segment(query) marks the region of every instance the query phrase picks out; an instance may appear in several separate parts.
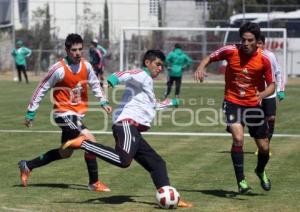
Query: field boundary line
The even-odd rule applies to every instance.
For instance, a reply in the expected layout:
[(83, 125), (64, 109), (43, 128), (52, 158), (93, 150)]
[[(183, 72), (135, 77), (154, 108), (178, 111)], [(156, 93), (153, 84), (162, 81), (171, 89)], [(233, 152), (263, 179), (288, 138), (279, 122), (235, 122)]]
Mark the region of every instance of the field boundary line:
[[(227, 133), (223, 133), (205, 132), (198, 132), (200, 133), (194, 132), (143, 132), (142, 134), (146, 135), (150, 135), (173, 136), (191, 136), (210, 137), (216, 136), (219, 137), (231, 137), (231, 134)], [(0, 133), (56, 133), (61, 133), (61, 131), (57, 130), (0, 130)], [(274, 134), (273, 137), (293, 137), (297, 138), (300, 137), (300, 134)], [(95, 131), (91, 130), (91, 132), (94, 134), (105, 135), (110, 135), (113, 133), (110, 131)], [(249, 137), (251, 136), (247, 133), (246, 132), (245, 136)]]
[(1, 207), (3, 209), (7, 211), (12, 211), (25, 212), (29, 212), (32, 210), (23, 209), (15, 208), (3, 207), (5, 206)]

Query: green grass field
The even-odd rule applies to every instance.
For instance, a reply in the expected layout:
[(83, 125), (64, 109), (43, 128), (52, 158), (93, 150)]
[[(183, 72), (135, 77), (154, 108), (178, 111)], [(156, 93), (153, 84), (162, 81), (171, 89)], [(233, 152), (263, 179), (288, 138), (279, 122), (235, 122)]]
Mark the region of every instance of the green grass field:
[[(55, 132), (45, 132), (59, 130), (56, 126), (52, 126), (49, 120), (51, 107), (49, 95), (45, 97), (38, 112), (34, 127), (26, 132), (21, 130), (28, 130), (22, 124), (29, 99), (37, 83), (32, 83), (28, 85), (5, 81), (0, 81), (0, 113), (1, 117), (0, 128), (1, 147), (0, 152), (0, 211), (75, 211), (162, 211), (155, 205), (155, 188), (148, 173), (135, 162), (127, 169), (117, 168), (98, 159), (101, 179), (113, 190), (109, 193), (95, 193), (87, 190), (88, 179), (82, 150), (76, 151), (70, 159), (55, 162), (44, 167), (32, 171), (28, 187), (24, 188), (20, 186), (19, 173), (17, 162), (22, 159), (31, 159), (53, 148), (57, 148), (60, 144), (60, 134)], [(272, 190), (268, 192), (263, 191), (253, 170), (256, 164), (256, 157), (253, 153), (256, 149), (254, 142), (247, 136), (245, 140), (245, 174), (254, 191), (253, 195), (238, 195), (237, 188), (229, 151), (231, 146), (231, 138), (227, 136), (171, 136), (145, 135), (146, 139), (162, 156), (166, 160), (170, 179), (173, 186), (177, 188), (183, 198), (194, 203), (195, 207), (191, 209), (177, 209), (183, 211), (300, 211), (300, 137), (274, 137), (272, 141), (272, 150), (273, 154), (267, 167), (267, 171), (272, 180)], [(182, 89), (185, 104), (174, 112), (170, 110), (159, 114), (154, 126), (150, 132), (198, 132), (225, 133), (224, 126), (220, 124), (221, 114), (213, 111), (220, 111), (223, 94), (223, 84), (202, 84), (184, 83)], [(287, 98), (278, 105), (278, 112), (276, 130), (275, 134), (283, 134), (300, 135), (299, 124), (300, 120), (299, 107), (300, 109), (299, 85), (287, 86)], [(101, 113), (89, 112), (86, 117), (85, 124), (92, 130), (103, 129), (104, 122)], [(107, 145), (114, 146), (112, 135), (102, 135), (96, 134), (96, 138), (100, 142)], [(157, 83), (157, 98), (162, 96), (163, 84)], [(171, 121), (172, 117), (177, 124), (175, 127)], [(108, 126), (112, 125), (109, 119)]]

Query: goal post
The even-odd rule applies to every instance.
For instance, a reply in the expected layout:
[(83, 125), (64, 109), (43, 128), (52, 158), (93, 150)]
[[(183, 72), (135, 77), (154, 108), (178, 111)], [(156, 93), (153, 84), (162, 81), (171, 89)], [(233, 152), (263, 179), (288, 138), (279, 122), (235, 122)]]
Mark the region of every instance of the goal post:
[[(124, 27), (121, 29), (120, 40), (120, 70), (125, 70), (139, 65), (141, 57), (145, 50), (153, 48), (159, 48), (166, 54), (173, 49), (174, 43), (179, 43), (183, 46), (183, 50), (192, 57), (194, 66), (191, 68), (195, 68), (203, 56), (211, 53), (211, 52), (224, 45), (232, 43), (239, 43), (240, 39), (238, 33), (239, 28), (231, 28), (205, 27), (193, 28), (185, 27), (187, 28), (177, 27)], [(285, 28), (261, 28), (262, 33), (266, 36), (266, 41), (273, 44), (269, 49), (276, 54), (284, 74), (287, 75), (287, 32)], [(217, 70), (220, 63), (211, 69)], [(230, 40), (229, 38), (235, 38)], [(277, 45), (273, 45), (274, 42)]]

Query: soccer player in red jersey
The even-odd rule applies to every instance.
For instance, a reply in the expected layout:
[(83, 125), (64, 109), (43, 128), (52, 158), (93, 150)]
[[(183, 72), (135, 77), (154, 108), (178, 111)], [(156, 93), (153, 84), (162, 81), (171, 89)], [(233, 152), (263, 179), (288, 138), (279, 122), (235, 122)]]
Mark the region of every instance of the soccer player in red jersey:
[(264, 118), (264, 113), (261, 107), (261, 101), (266, 97), (272, 94), (275, 89), (274, 76), (271, 67), (270, 60), (263, 50), (257, 47), (257, 42), (260, 35), (260, 29), (258, 24), (248, 22), (241, 26), (239, 30), (239, 34), (241, 39), (241, 44), (229, 45), (222, 47), (203, 59), (200, 63), (194, 75), (196, 81), (203, 82), (206, 72), (206, 67), (212, 62), (226, 60), (228, 64), (226, 68), (225, 77), (225, 93), (223, 105), (223, 110), (225, 114), (227, 125), (227, 131), (231, 133), (233, 141), (231, 151), (231, 156), (239, 190), (240, 193), (248, 193), (252, 191), (246, 180), (244, 174), (244, 155), (243, 151), (244, 135), (244, 126), (248, 127), (250, 136), (253, 137), (259, 150), (257, 165), (255, 171), (260, 180), (262, 188), (268, 192), (271, 188), (271, 183), (265, 172), (265, 168), (269, 159), (269, 151), (268, 128), (267, 124)]

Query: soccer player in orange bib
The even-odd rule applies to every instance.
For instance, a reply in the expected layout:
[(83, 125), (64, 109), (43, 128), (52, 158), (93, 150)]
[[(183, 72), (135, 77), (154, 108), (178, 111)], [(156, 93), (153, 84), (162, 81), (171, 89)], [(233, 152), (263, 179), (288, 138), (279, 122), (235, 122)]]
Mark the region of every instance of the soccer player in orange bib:
[(225, 46), (217, 50), (202, 60), (199, 65), (194, 75), (195, 80), (202, 82), (206, 74), (206, 68), (211, 62), (223, 60), (227, 61), (227, 65), (225, 75), (225, 93), (223, 106), (223, 110), (225, 114), (227, 125), (227, 131), (231, 133), (233, 141), (231, 151), (231, 155), (239, 191), (241, 193), (248, 193), (252, 191), (246, 180), (244, 174), (244, 155), (243, 151), (244, 135), (244, 126), (247, 125), (251, 137), (253, 137), (259, 150), (257, 165), (255, 171), (256, 175), (259, 177), (262, 188), (268, 192), (271, 188), (271, 180), (266, 176), (265, 168), (269, 159), (269, 151), (268, 128), (261, 105), (262, 100), (273, 93), (275, 89), (275, 79), (271, 67), (270, 60), (263, 50), (257, 47), (257, 42), (260, 35), (260, 29), (258, 24), (248, 22), (241, 26), (239, 30), (239, 34), (241, 39), (241, 44), (231, 45)]
[[(56, 123), (62, 129), (61, 142), (62, 144), (81, 135), (87, 136), (91, 141), (95, 141), (95, 138), (82, 122), (82, 120), (88, 108), (88, 93), (87, 88), (89, 85), (95, 96), (99, 101), (99, 105), (109, 114), (112, 110), (103, 91), (90, 63), (82, 58), (83, 41), (80, 35), (76, 34), (69, 34), (65, 41), (65, 48), (67, 56), (50, 67), (46, 75), (35, 90), (29, 103), (25, 117), (25, 126), (31, 127), (40, 103), (47, 92), (52, 88), (52, 100), (54, 104), (53, 117)], [(31, 160), (21, 160), (19, 163), (22, 185), (27, 186), (28, 178), (33, 169), (46, 165), (54, 161), (70, 157), (74, 151), (68, 149), (64, 150), (60, 148), (55, 148)], [(110, 191), (110, 189), (98, 179), (98, 168), (96, 158), (93, 154), (86, 152), (84, 156), (87, 166), (89, 177), (88, 189), (94, 191)]]

